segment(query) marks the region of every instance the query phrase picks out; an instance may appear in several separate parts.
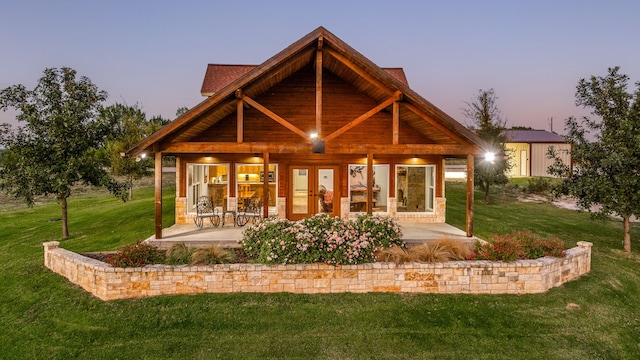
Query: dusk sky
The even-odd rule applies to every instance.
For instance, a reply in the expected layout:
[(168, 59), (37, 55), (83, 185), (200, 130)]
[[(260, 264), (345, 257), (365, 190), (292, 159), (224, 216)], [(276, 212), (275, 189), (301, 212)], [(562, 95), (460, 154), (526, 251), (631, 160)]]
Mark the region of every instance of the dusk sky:
[[(507, 126), (517, 125), (549, 130), (549, 119), (553, 117), (555, 131), (563, 134), (565, 117), (587, 113), (575, 106), (575, 88), (579, 79), (595, 75), (606, 75), (608, 67), (621, 66), (621, 72), (631, 77), (629, 92), (635, 89), (633, 83), (640, 80), (640, 1), (623, 0), (593, 1), (556, 0), (550, 1), (351, 1), (347, 0), (299, 1), (134, 1), (67, 1), (4, 0), (0, 5), (0, 89), (20, 83), (32, 89), (45, 68), (67, 66), (90, 78), (99, 88), (109, 93), (108, 105), (115, 102), (140, 105), (149, 117), (157, 115), (172, 119), (180, 106), (192, 107), (203, 100), (200, 89), (207, 64), (260, 64), (319, 26), (323, 26), (379, 66), (404, 68), (411, 88), (463, 124), (467, 123), (460, 110), (482, 89), (494, 89)], [(16, 123), (11, 112), (0, 112), (0, 122)]]

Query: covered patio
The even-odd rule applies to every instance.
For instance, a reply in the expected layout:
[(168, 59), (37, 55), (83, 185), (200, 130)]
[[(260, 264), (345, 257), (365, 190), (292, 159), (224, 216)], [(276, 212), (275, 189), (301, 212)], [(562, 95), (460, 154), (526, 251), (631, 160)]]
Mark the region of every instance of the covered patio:
[[(474, 158), (483, 154), (489, 146), (473, 132), (411, 89), (402, 68), (379, 67), (326, 29), (319, 27), (259, 65), (208, 64), (201, 92), (207, 98), (127, 151), (126, 155), (133, 157), (153, 156), (155, 160), (155, 235), (148, 241), (170, 243), (174, 242), (235, 244), (241, 238), (242, 230), (229, 227), (199, 230), (191, 224), (199, 218), (198, 199), (205, 198), (223, 214), (238, 214), (257, 202), (262, 217), (274, 216), (296, 221), (323, 212), (332, 217), (353, 218), (365, 213), (392, 217), (401, 223), (406, 243), (419, 242), (439, 237), (467, 237), (473, 242), (473, 176), (466, 179), (466, 217), (465, 232), (446, 225), (445, 158), (466, 159), (467, 173), (473, 173)], [(163, 230), (161, 166), (164, 156), (174, 156), (176, 160), (175, 226)]]
[[(227, 224), (225, 227), (214, 227), (207, 223), (203, 228), (199, 228), (192, 224), (176, 224), (168, 228), (163, 229), (162, 238), (157, 239), (154, 234), (144, 241), (162, 248), (168, 248), (175, 244), (182, 243), (192, 247), (201, 247), (205, 248), (218, 245), (224, 247), (240, 247), (239, 242), (242, 238), (243, 231), (250, 225), (240, 227)], [(421, 243), (445, 238), (452, 239), (458, 239), (469, 243), (473, 243), (478, 239), (475, 237), (467, 237), (466, 232), (450, 225), (445, 223), (429, 223), (401, 222), (399, 224), (402, 231), (402, 235), (404, 242), (408, 245), (416, 245)]]

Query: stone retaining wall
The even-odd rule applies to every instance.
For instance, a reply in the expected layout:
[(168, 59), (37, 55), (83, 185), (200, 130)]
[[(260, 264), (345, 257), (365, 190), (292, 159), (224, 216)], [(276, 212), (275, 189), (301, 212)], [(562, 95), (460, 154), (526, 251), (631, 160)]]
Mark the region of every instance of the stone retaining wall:
[(565, 258), (545, 258), (512, 262), (468, 261), (457, 261), (441, 263), (414, 263), (397, 265), (393, 263), (376, 263), (335, 267), (327, 264), (270, 265), (232, 264), (204, 266), (173, 266), (157, 265), (140, 268), (115, 268), (103, 262), (60, 248), (58, 242), (44, 242), (44, 265), (102, 300), (108, 300), (174, 294), (256, 292), (327, 293), (350, 292), (358, 293), (369, 292), (446, 293), (487, 294), (513, 294), (540, 293), (574, 279), (590, 271), (592, 243), (579, 241), (576, 247), (568, 250)]

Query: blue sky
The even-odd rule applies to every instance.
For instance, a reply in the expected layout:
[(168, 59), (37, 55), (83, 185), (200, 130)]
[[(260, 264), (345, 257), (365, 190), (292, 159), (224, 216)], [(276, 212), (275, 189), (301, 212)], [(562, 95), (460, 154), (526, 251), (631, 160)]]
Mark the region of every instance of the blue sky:
[[(334, 0), (312, 1), (139, 1), (5, 0), (0, 5), (0, 89), (20, 83), (32, 89), (45, 68), (68, 66), (87, 76), (101, 89), (110, 93), (108, 104), (116, 102), (138, 103), (149, 116), (158, 115), (173, 119), (177, 108), (184, 106), (191, 107), (204, 99), (199, 93), (207, 63), (259, 64), (319, 26), (323, 26), (381, 67), (403, 67), (412, 88), (428, 100), (461, 122), (466, 123), (461, 111), (480, 89), (494, 89), (498, 97), (498, 104), (509, 126), (520, 125), (549, 130), (549, 118), (554, 117), (554, 130), (562, 133), (564, 118), (587, 113), (575, 106), (575, 88), (579, 79), (593, 75), (605, 75), (608, 67), (617, 66), (635, 82), (640, 80), (640, 21), (640, 1), (609, 0), (605, 1), (544, 0), (532, 1), (374, 1)], [(15, 123), (11, 112), (0, 112), (0, 121)]]

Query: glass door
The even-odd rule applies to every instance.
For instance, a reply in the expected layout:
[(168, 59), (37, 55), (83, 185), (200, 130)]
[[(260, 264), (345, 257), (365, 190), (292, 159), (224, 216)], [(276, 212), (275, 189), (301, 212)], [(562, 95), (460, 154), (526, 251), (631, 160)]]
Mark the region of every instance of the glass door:
[(338, 168), (334, 166), (308, 165), (303, 165), (299, 166), (290, 166), (289, 209), (288, 219), (296, 220), (308, 217), (320, 213), (327, 213), (331, 216), (336, 216), (339, 212), (339, 204), (336, 203), (338, 198), (336, 192), (338, 179), (336, 174)]
[(308, 217), (310, 212), (311, 201), (312, 195), (309, 184), (311, 183), (310, 178), (310, 172), (308, 167), (292, 167), (291, 170), (292, 180), (290, 183), (290, 195), (291, 219), (298, 219)]

